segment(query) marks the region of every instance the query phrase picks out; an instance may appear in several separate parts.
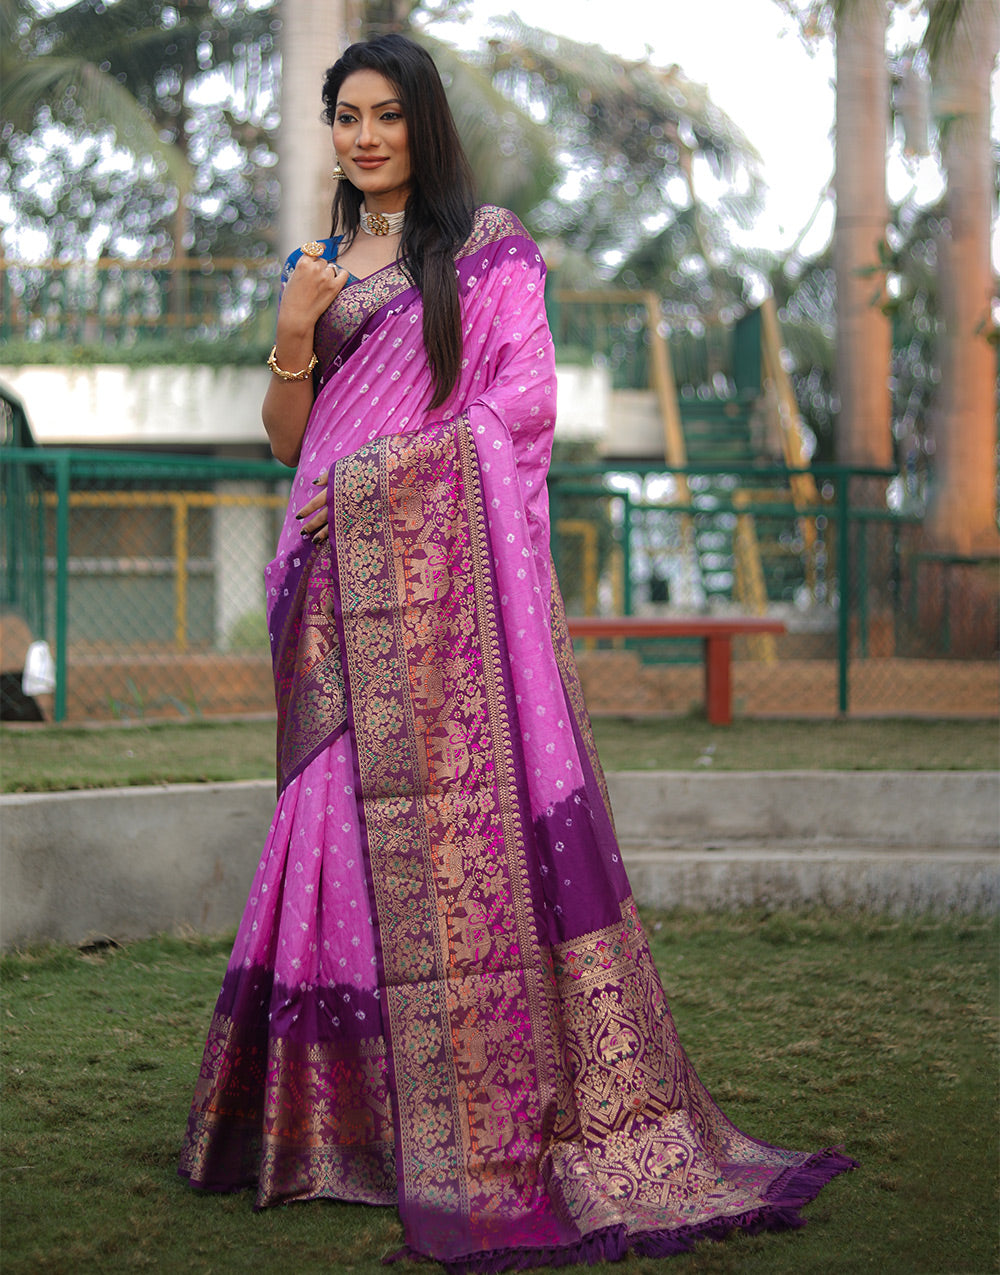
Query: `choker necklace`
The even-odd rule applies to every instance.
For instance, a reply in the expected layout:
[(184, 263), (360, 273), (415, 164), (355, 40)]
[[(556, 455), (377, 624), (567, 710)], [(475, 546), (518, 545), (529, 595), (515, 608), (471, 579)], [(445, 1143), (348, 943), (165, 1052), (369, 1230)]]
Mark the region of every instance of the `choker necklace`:
[(362, 207), (360, 218), (360, 224), (363, 231), (370, 235), (380, 237), (399, 233), (403, 226), (405, 218), (405, 210), (388, 214), (376, 213), (371, 213)]

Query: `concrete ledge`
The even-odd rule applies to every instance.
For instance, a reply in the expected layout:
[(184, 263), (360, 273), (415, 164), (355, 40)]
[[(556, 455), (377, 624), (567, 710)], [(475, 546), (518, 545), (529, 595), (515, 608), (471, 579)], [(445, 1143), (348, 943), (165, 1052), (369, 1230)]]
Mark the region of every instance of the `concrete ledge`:
[(76, 943), (101, 935), (129, 939), (186, 928), (211, 934), (236, 925), (242, 912), (274, 809), (274, 783), (254, 781), (230, 784), (173, 786), (0, 796), (0, 943), (5, 947), (49, 940)]
[[(1000, 774), (975, 772), (809, 772), (633, 772), (608, 775), (623, 852), (639, 902), (659, 906), (723, 907), (815, 904), (897, 910), (1000, 910), (1000, 858), (997, 853)], [(0, 943), (7, 947), (50, 940), (77, 944), (102, 934), (125, 940), (185, 928), (212, 934), (237, 924), (274, 810), (274, 786), (271, 781), (0, 796)]]
[(631, 848), (627, 843), (621, 848), (635, 896), (642, 905), (663, 908), (715, 909), (812, 907), (835, 908), (849, 907), (898, 915), (909, 913), (996, 913), (1000, 908), (1000, 864), (995, 853), (964, 850), (950, 851), (907, 849), (885, 852), (869, 848), (807, 849), (652, 850)]
[(775, 841), (812, 845), (973, 847), (1000, 847), (1000, 773), (955, 771), (763, 771), (755, 772), (621, 772), (607, 776), (620, 838), (676, 846), (769, 845)]

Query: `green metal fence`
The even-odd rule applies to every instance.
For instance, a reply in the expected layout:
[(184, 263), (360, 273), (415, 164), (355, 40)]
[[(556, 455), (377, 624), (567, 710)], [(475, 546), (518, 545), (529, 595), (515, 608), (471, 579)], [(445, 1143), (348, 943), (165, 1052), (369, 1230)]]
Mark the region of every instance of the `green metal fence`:
[[(56, 720), (136, 716), (270, 711), (273, 705), (263, 591), (263, 566), (271, 556), (287, 500), (290, 471), (274, 463), (156, 455), (117, 455), (78, 451), (7, 448), (3, 453), (3, 608), (25, 621), (33, 637), (47, 639), (53, 650), (57, 677), (51, 713)], [(32, 540), (19, 533), (22, 526), (39, 528)]]
[(223, 338), (244, 327), (256, 314), (276, 307), (279, 265), (274, 259), (178, 258), (156, 262), (104, 258), (88, 262), (47, 261), (32, 263), (0, 259), (0, 341), (10, 340), (127, 346), (137, 341), (165, 342), (181, 337), (207, 339)]
[[(998, 713), (996, 562), (927, 552), (917, 521), (886, 507), (887, 473), (822, 466), (800, 472), (778, 467), (702, 467), (668, 471), (661, 465), (553, 467), (550, 483), (554, 559), (571, 614), (766, 614), (785, 622), (785, 634), (736, 639), (733, 668), (734, 708), (745, 715), (929, 714), (983, 716)], [(130, 455), (6, 446), (2, 452), (2, 608), (35, 638), (48, 640), (56, 660), (56, 687), (46, 714), (59, 721), (272, 711), (273, 701), (262, 579), (283, 515), (291, 472), (274, 463), (156, 455)], [(596, 712), (685, 712), (702, 703), (700, 644), (677, 639), (611, 643), (580, 642), (577, 650), (589, 701)]]
[[(555, 465), (549, 478), (554, 558), (571, 613), (769, 615), (787, 626), (784, 635), (737, 639), (734, 652), (734, 693), (737, 712), (772, 715), (913, 714), (995, 716), (1000, 708), (995, 663), (999, 647), (997, 559), (927, 553), (918, 517), (892, 511), (886, 499), (892, 473), (827, 465), (799, 471), (779, 466), (735, 466), (731, 463), (664, 470), (662, 463), (625, 467)], [(579, 656), (591, 707), (631, 712), (689, 709), (700, 702), (701, 643), (678, 638), (587, 645)]]

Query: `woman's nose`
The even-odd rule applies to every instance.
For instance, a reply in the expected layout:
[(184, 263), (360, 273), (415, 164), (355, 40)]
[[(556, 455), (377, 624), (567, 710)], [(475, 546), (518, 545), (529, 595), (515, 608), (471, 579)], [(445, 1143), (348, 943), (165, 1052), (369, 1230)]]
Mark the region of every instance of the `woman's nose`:
[(366, 119), (362, 119), (359, 124), (358, 145), (364, 147), (369, 146), (377, 142), (375, 124), (374, 120)]

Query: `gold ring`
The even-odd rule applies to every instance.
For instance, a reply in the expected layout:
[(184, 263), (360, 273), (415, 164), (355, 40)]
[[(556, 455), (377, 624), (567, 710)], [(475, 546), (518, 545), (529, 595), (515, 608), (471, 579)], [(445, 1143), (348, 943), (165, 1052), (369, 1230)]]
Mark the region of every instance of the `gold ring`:
[(325, 251), (325, 247), (322, 243), (315, 241), (310, 241), (302, 245), (301, 252), (308, 257), (315, 259), (323, 257)]

